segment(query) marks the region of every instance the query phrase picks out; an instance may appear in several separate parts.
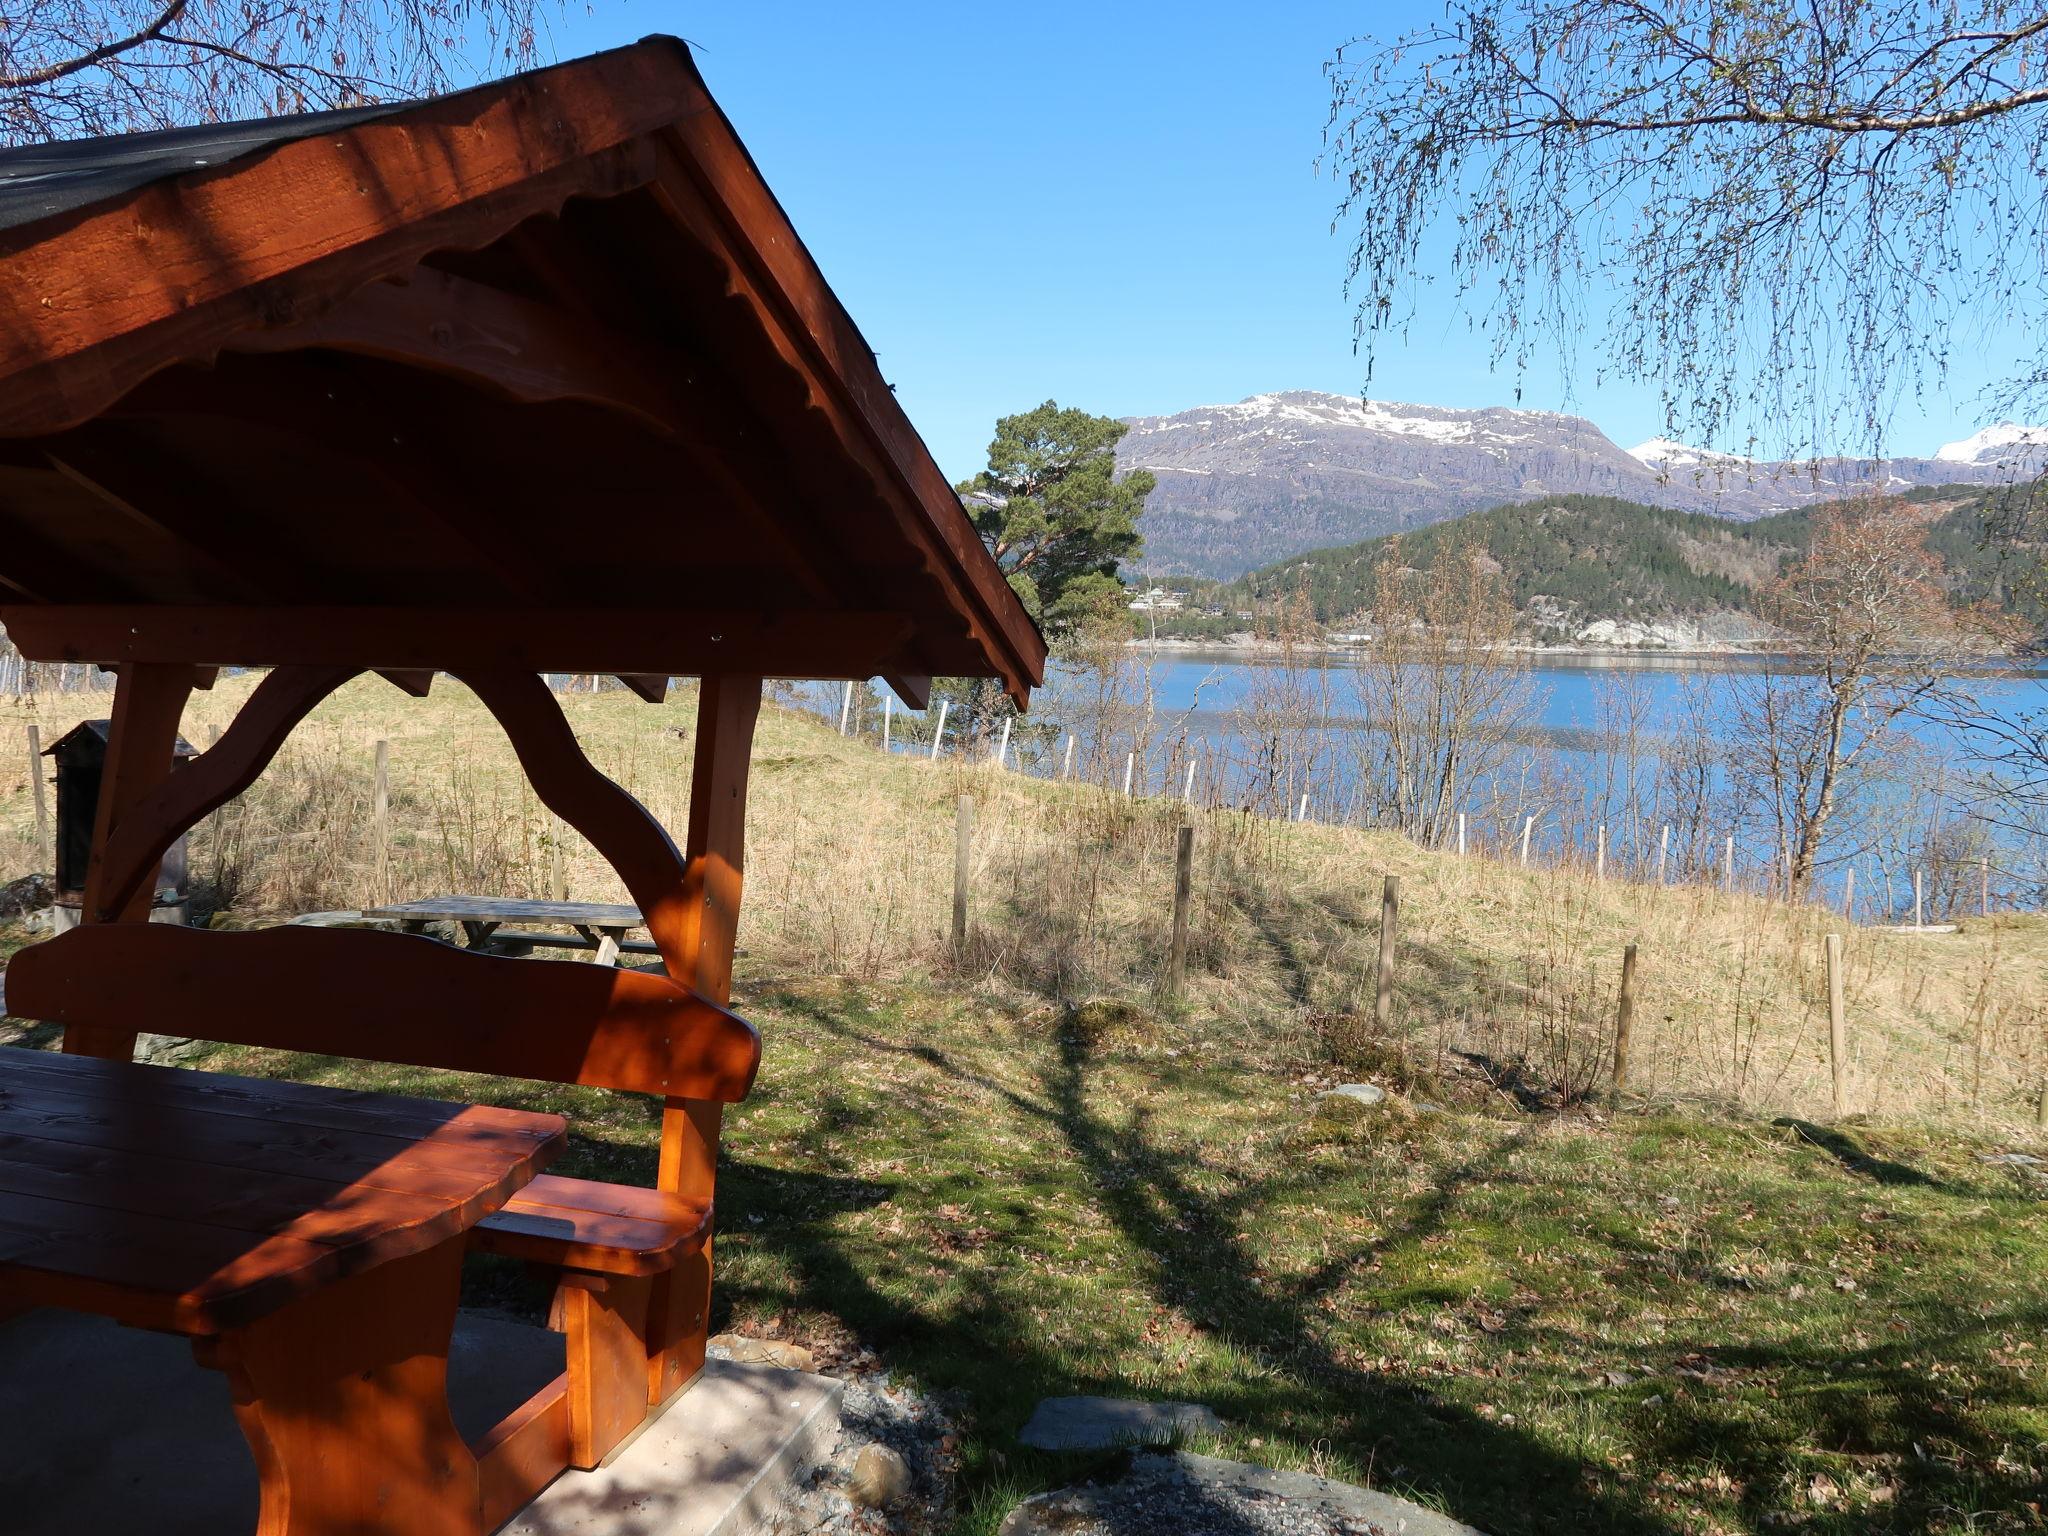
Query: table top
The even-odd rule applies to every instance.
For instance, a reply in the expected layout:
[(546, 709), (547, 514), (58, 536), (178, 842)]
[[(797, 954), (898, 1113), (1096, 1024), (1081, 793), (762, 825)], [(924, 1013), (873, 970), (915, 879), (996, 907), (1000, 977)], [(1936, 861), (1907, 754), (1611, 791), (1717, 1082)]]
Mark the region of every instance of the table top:
[(495, 1212), (566, 1146), (566, 1123), (557, 1116), (0, 1047), (0, 1299), (96, 1312), (136, 1326), (202, 1335), (240, 1326), (334, 1279), (438, 1245)]
[(441, 921), (476, 921), (501, 923), (550, 922), (598, 928), (634, 928), (644, 926), (644, 918), (637, 906), (626, 904), (588, 903), (446, 895), (364, 909), (364, 917)]

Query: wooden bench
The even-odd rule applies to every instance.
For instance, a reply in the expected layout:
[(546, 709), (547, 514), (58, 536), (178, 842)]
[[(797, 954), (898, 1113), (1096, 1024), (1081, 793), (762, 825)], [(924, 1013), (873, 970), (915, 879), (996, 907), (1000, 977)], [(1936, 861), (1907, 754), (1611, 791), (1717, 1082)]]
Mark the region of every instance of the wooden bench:
[[(14, 1015), (85, 1029), (126, 1029), (145, 1019), (155, 1028), (230, 1043), (649, 1093), (671, 1101), (735, 1103), (747, 1094), (759, 1064), (760, 1037), (744, 1019), (659, 974), (564, 961), (508, 958), (463, 951), (424, 937), (363, 930), (286, 927), (246, 932), (213, 932), (150, 924), (86, 925), (17, 953), (7, 971), (7, 1001)], [(564, 1466), (594, 1467), (701, 1365), (708, 1300), (711, 1204), (667, 1191), (542, 1175), (471, 1231), (473, 1246), (552, 1268), (560, 1277), (552, 1322), (566, 1335), (568, 1363), (562, 1405), (536, 1400), (502, 1426), (497, 1447), (514, 1447), (535, 1477), (558, 1449)], [(561, 1445), (536, 1452), (552, 1413), (561, 1417)]]

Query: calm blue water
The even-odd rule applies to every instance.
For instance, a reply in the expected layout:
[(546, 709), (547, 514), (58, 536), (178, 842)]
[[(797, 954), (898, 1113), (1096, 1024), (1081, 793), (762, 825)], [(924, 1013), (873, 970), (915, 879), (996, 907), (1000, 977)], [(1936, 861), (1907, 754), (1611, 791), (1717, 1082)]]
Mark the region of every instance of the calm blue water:
[[(1514, 834), (1533, 784), (1538, 818), (1532, 846), (1546, 857), (1588, 856), (1598, 826), (1616, 815), (1611, 847), (1621, 863), (1641, 869), (1663, 821), (1680, 817), (1658, 790), (1657, 740), (1675, 725), (1687, 681), (1705, 688), (1711, 715), (1721, 715), (1735, 678), (1771, 665), (1760, 658), (1546, 657), (1528, 669), (1532, 696), (1508, 764), (1487, 781), (1466, 786), (1459, 809), (1472, 809), (1474, 838), (1497, 847)], [(1133, 789), (1142, 794), (1180, 794), (1190, 754), (1196, 761), (1196, 794), (1207, 803), (1235, 804), (1257, 772), (1238, 712), (1277, 663), (1237, 654), (1174, 651), (1151, 656), (1152, 751), (1135, 766)], [(1932, 864), (1928, 829), (1951, 812), (1966, 813), (1958, 772), (1949, 791), (1902, 790), (1903, 777), (1871, 791), (1897, 803), (1842, 807), (1820, 877), (1822, 891), (1837, 891), (1849, 866), (1857, 867), (1859, 916), (1909, 912), (1911, 868)], [(2048, 844), (2004, 827), (1990, 831), (1994, 902), (2034, 907), (2048, 894)], [(1059, 720), (1061, 688), (1053, 678), (1015, 734), (1010, 766), (1048, 777), (1059, 774), (1068, 722)], [(1727, 831), (1737, 834), (1737, 878), (1767, 888), (1779, 854), (1766, 833), (1720, 823), (1742, 821), (1742, 807), (1728, 802), (1726, 777), (1715, 770), (1712, 851)], [(1981, 704), (2007, 719), (2048, 715), (2048, 669), (2011, 667), (1975, 680)], [(1324, 753), (1306, 780), (1288, 776), (1289, 808), (1306, 787), (1315, 819), (1347, 819), (1357, 813), (1348, 753)], [(1630, 690), (1642, 734), (1633, 795), (1626, 788), (1627, 773), (1598, 751), (1596, 738), (1620, 688)], [(1076, 774), (1113, 787), (1121, 781), (1128, 741), (1120, 738), (1076, 759)], [(1355, 663), (1334, 657), (1328, 681), (1331, 717), (1355, 725), (1356, 696), (1345, 673)], [(1935, 761), (1953, 754), (1955, 740), (1936, 726), (1908, 723)], [(809, 705), (836, 722), (842, 695), (838, 685), (817, 685)], [(899, 705), (896, 750), (926, 751), (908, 739), (928, 734)], [(1979, 846), (1943, 898), (1965, 903), (1956, 881), (1967, 880), (1973, 893)], [(869, 711), (859, 733), (879, 737), (879, 711)], [(954, 726), (944, 744), (948, 756), (960, 750)]]
[[(1763, 661), (1736, 657), (1573, 657), (1544, 659), (1528, 671), (1536, 696), (1532, 723), (1554, 731), (1591, 731), (1601, 724), (1601, 690), (1623, 675), (1637, 680), (1648, 689), (1651, 718), (1668, 716), (1676, 705), (1683, 679), (1700, 678), (1713, 688), (1740, 673), (1761, 671)], [(1228, 713), (1240, 707), (1260, 672), (1275, 664), (1233, 654), (1162, 653), (1153, 664), (1153, 678), (1161, 713), (1177, 714), (1199, 704), (1202, 713)], [(1978, 696), (1989, 707), (2008, 718), (2034, 713), (2048, 713), (2048, 668), (2016, 668), (2004, 675), (1979, 681)], [(1349, 690), (1339, 681), (1333, 688), (1340, 709)], [(1333, 662), (1333, 673), (1351, 664), (1341, 659)]]

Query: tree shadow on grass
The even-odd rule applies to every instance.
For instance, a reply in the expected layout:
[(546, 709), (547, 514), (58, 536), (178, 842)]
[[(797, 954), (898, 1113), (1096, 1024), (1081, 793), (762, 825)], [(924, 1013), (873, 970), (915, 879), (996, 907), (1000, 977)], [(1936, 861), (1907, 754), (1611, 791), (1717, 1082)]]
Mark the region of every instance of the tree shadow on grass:
[[(886, 1041), (812, 1006), (810, 1018), (865, 1053), (909, 1055), (1050, 1127), (1086, 1175), (1090, 1193), (1122, 1236), (1147, 1258), (1145, 1282), (1153, 1301), (1258, 1354), (1271, 1368), (1212, 1403), (1228, 1420), (1300, 1425), (1308, 1439), (1320, 1438), (1316, 1426), (1350, 1419), (1360, 1426), (1346, 1449), (1403, 1485), (1494, 1531), (1592, 1528), (1622, 1536), (1665, 1536), (1676, 1527), (1626, 1496), (1588, 1485), (1585, 1467), (1536, 1440), (1410, 1382), (1393, 1380), (1344, 1357), (1324, 1336), (1320, 1300), (1387, 1248), (1439, 1230), (1469, 1183), (1497, 1175), (1517, 1144), (1512, 1136), (1450, 1171), (1394, 1232), (1352, 1246), (1307, 1275), (1282, 1284), (1266, 1277), (1241, 1228), (1274, 1198), (1295, 1193), (1296, 1175), (1284, 1170), (1213, 1194), (1192, 1182), (1199, 1165), (1159, 1144), (1152, 1117), (1140, 1111), (1129, 1124), (1112, 1124), (1089, 1107), (1089, 1049), (1079, 1037), (1063, 1036), (1048, 1055), (1033, 1094), (979, 1074), (941, 1050)], [(907, 1349), (926, 1380), (976, 1390), (984, 1428), (997, 1440), (1014, 1434), (1039, 1396), (1115, 1389), (1116, 1383), (1077, 1369), (1026, 1308), (987, 1285), (943, 1313), (904, 1304), (879, 1291), (851, 1258), (830, 1240), (807, 1241), (779, 1227), (753, 1239), (774, 1246), (796, 1276), (797, 1304), (834, 1314), (876, 1342)], [(733, 1170), (736, 1200), (777, 1199), (772, 1186), (786, 1177), (766, 1170)], [(1048, 1479), (1060, 1478), (1062, 1462), (1008, 1453), (1012, 1468), (1037, 1465)], [(991, 1391), (987, 1361), (1003, 1361), (1002, 1382)]]
[(1883, 1185), (1918, 1187), (1945, 1193), (1958, 1193), (1951, 1185), (1907, 1164), (1877, 1156), (1864, 1147), (1849, 1133), (1792, 1117), (1782, 1117), (1771, 1122), (1775, 1127), (1792, 1130), (1802, 1140), (1830, 1154), (1848, 1171), (1870, 1178)]

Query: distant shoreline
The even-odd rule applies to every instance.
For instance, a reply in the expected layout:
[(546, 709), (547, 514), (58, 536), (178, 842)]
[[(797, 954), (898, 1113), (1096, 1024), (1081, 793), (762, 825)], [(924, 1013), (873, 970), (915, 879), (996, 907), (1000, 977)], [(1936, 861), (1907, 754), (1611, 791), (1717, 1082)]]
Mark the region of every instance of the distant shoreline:
[[(1731, 642), (1689, 646), (1637, 646), (1576, 643), (1551, 645), (1525, 641), (1508, 646), (1509, 653), (1538, 660), (1583, 661), (1624, 664), (1802, 662), (1802, 653), (1763, 643), (1744, 645)], [(1250, 663), (1276, 660), (1289, 650), (1277, 642), (1247, 635), (1223, 640), (1196, 640), (1177, 638), (1134, 638), (1127, 647), (1139, 652)], [(1373, 653), (1372, 645), (1296, 644), (1291, 650), (1298, 656), (1344, 660), (1361, 659)], [(1985, 663), (2014, 666), (2030, 676), (2048, 673), (2044, 659), (1997, 651), (1984, 654)]]

